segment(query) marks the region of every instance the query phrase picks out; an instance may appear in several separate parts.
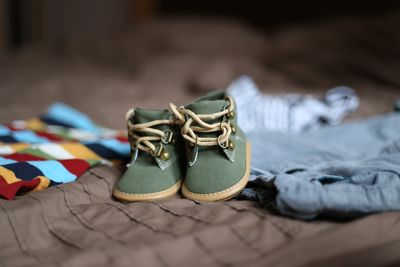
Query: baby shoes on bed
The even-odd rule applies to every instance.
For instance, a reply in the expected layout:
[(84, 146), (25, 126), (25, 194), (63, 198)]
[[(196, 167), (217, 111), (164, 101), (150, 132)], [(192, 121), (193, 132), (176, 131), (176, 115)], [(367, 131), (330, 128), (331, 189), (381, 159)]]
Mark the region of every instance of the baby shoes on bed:
[(244, 134), (237, 125), (235, 105), (234, 100), (223, 92), (215, 92), (204, 97), (184, 107), (177, 112), (177, 108), (171, 104), (171, 110), (181, 123), (181, 134), (187, 145), (187, 159), (188, 165), (184, 182), (182, 189), (182, 194), (187, 198), (200, 201), (214, 201), (230, 199), (241, 191), (247, 183), (249, 177), (250, 167), (250, 146), (247, 142)]
[(136, 109), (127, 113), (128, 132), (132, 148), (132, 161), (116, 187), (113, 194), (118, 199), (130, 201), (137, 201), (150, 200), (168, 197), (178, 192), (183, 180), (182, 193), (187, 198), (199, 201), (213, 201), (226, 200), (235, 196), (246, 186), (250, 171), (250, 146), (246, 139), (244, 134), (237, 125), (235, 104), (232, 98), (223, 92), (214, 92), (184, 107), (178, 107), (170, 103), (170, 110), (157, 111)]
[(133, 109), (127, 112), (128, 137), (131, 143), (131, 162), (117, 185), (114, 189), (113, 194), (116, 198), (127, 201), (143, 201), (164, 198), (174, 195), (180, 190), (183, 178), (185, 174), (185, 154), (183, 141), (180, 135), (180, 130), (176, 123), (172, 114), (167, 110), (155, 110)]

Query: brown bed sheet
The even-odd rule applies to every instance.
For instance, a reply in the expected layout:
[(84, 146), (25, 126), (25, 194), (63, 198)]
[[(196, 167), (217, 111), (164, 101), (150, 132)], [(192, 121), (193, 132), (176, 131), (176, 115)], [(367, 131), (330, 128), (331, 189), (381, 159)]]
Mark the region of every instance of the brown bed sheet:
[(231, 201), (218, 203), (202, 204), (178, 197), (160, 201), (123, 204), (112, 199), (111, 190), (120, 175), (120, 170), (108, 167), (98, 167), (88, 172), (77, 182), (53, 187), (41, 192), (34, 192), (13, 201), (0, 201), (1, 249), (0, 253), (1, 265), (9, 266), (205, 266), (373, 266), (394, 265), (400, 263), (400, 213), (383, 213), (344, 223), (323, 221), (305, 222), (277, 216), (259, 208), (255, 203), (247, 201)]
[[(163, 107), (169, 100), (182, 104), (211, 89), (223, 88), (238, 74), (249, 73), (267, 93), (300, 92), (321, 95), (323, 90), (339, 84), (347, 84), (358, 90), (361, 98), (361, 107), (352, 118), (361, 118), (388, 111), (399, 94), (400, 52), (399, 17), (397, 12), (380, 16), (338, 20), (299, 26), (290, 26), (264, 34), (235, 22), (192, 19), (181, 20), (167, 19), (144, 25), (120, 35), (94, 41), (71, 41), (69, 45), (28, 48), (3, 60), (0, 69), (0, 97), (2, 101), (0, 120), (4, 122), (37, 114), (54, 101), (61, 100), (80, 109), (102, 124), (116, 128), (124, 127), (123, 114), (130, 106)], [(398, 266), (400, 262), (400, 212), (389, 212), (372, 215), (348, 222), (318, 221), (306, 222), (283, 217), (262, 209), (254, 202), (233, 200), (221, 203), (198, 203), (178, 197), (156, 202), (126, 204), (115, 201), (111, 196), (111, 190), (121, 174), (120, 169), (102, 166), (91, 170), (76, 182), (52, 187), (44, 191), (30, 193), (12, 201), (0, 200), (0, 266), (242, 266)]]

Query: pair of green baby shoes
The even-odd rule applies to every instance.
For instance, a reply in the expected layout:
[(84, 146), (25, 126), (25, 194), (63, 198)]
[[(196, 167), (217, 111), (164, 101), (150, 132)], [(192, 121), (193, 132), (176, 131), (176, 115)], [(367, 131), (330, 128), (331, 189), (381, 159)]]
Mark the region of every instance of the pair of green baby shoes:
[(113, 192), (114, 197), (127, 201), (141, 201), (152, 200), (169, 197), (182, 190), (182, 194), (187, 198), (199, 201), (216, 201), (230, 199), (239, 193), (246, 185), (249, 177), (250, 167), (250, 145), (247, 141), (244, 134), (237, 125), (235, 105), (233, 99), (224, 92), (214, 92), (184, 107), (178, 108), (171, 103), (168, 110), (155, 110), (133, 109), (127, 112), (128, 137), (131, 143), (132, 155), (131, 162)]

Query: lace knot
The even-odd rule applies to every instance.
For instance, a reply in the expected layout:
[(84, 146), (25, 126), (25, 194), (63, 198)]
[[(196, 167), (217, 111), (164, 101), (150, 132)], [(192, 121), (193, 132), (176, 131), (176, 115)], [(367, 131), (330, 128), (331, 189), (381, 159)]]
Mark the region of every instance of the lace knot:
[(162, 120), (154, 120), (149, 122), (137, 124), (133, 123), (132, 119), (134, 114), (134, 110), (133, 109), (127, 112), (127, 118), (128, 138), (131, 144), (132, 150), (141, 150), (150, 154), (155, 157), (163, 157), (167, 159), (167, 153), (163, 149), (163, 144), (167, 144), (173, 141), (173, 132), (170, 130), (161, 130), (156, 128), (157, 126), (164, 125), (170, 125), (175, 124), (173, 120), (164, 119)]
[[(226, 99), (228, 103), (227, 107), (221, 111), (209, 114), (196, 114), (191, 110), (180, 108), (178, 109), (174, 104), (170, 103), (170, 108), (175, 117), (181, 124), (181, 134), (183, 138), (193, 146), (213, 146), (217, 145), (224, 149), (232, 146), (229, 139), (233, 131), (232, 126), (229, 120), (235, 116), (234, 109), (234, 102), (232, 98), (228, 96)], [(221, 132), (219, 136), (217, 137), (200, 136), (198, 134), (213, 133), (216, 132)], [(210, 121), (214, 121), (220, 119), (220, 122), (208, 123)]]

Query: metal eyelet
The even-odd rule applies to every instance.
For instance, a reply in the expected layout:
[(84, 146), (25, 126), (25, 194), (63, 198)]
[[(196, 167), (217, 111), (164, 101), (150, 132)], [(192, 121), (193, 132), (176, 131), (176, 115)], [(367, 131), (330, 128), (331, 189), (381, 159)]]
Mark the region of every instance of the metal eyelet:
[(220, 141), (220, 135), (217, 139), (217, 142), (220, 147), (224, 149), (228, 148), (228, 145), (222, 144)]
[(152, 151), (151, 154), (153, 157), (157, 157), (163, 160), (168, 160), (170, 158), (170, 154), (168, 152), (163, 146), (164, 145), (160, 144), (156, 146), (156, 151)]
[(234, 111), (230, 111), (227, 113), (227, 116), (229, 119), (233, 119), (235, 116), (235, 112)]
[(156, 146), (156, 150), (155, 151), (151, 151), (151, 155), (154, 157), (158, 157), (160, 156), (162, 151), (163, 151), (163, 147), (162, 144), (160, 144)]
[(228, 143), (228, 147), (230, 150), (234, 150), (235, 146), (235, 143), (231, 140), (230, 139)]
[(173, 140), (173, 132), (170, 130), (165, 130), (164, 132), (164, 136), (161, 140), (162, 143), (164, 144), (168, 144), (172, 142)]
[(160, 158), (163, 160), (168, 160), (170, 157), (169, 153), (164, 149), (163, 149), (160, 155)]

